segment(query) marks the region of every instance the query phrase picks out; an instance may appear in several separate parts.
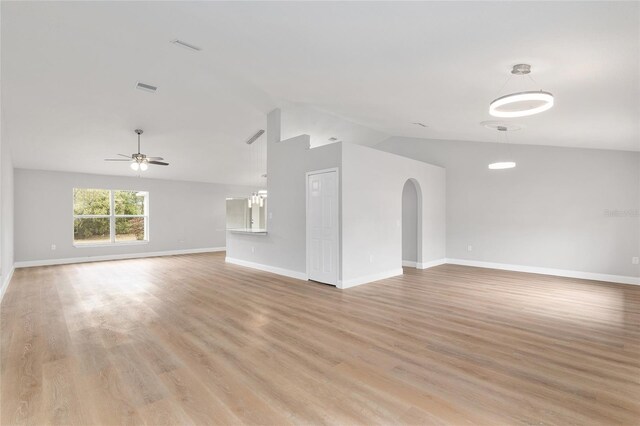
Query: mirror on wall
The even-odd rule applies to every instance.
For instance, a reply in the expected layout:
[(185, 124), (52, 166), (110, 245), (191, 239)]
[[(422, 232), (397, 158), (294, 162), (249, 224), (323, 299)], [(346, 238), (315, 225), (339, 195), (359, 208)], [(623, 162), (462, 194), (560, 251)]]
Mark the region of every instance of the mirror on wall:
[(249, 197), (227, 198), (226, 203), (226, 229), (230, 231), (249, 233), (266, 233), (266, 216), (267, 202), (266, 191), (261, 191), (253, 194)]

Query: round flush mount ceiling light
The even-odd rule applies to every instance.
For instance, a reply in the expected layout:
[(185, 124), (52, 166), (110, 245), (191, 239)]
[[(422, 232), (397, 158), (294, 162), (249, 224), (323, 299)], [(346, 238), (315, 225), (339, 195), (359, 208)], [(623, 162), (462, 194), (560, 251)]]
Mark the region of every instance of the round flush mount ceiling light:
[[(508, 118), (529, 116), (543, 112), (553, 107), (554, 103), (554, 96), (549, 92), (539, 90), (537, 91), (524, 91), (508, 94), (494, 99), (490, 104), (489, 112), (491, 116)], [(531, 71), (530, 65), (526, 64), (518, 64), (513, 66), (511, 74), (520, 76), (529, 75)]]

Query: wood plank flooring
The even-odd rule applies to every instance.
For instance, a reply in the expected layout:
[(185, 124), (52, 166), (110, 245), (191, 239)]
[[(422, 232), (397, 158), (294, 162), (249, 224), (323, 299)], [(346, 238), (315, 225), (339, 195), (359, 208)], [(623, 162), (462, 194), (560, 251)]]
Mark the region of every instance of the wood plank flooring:
[(341, 291), (329, 286), (286, 278), (225, 263), (222, 253), (18, 269), (1, 305), (0, 424), (106, 424), (257, 424), (270, 425), (303, 424), (468, 424), (491, 425), (514, 424), (640, 424), (640, 287), (448, 265), (421, 271), (406, 268), (404, 276)]

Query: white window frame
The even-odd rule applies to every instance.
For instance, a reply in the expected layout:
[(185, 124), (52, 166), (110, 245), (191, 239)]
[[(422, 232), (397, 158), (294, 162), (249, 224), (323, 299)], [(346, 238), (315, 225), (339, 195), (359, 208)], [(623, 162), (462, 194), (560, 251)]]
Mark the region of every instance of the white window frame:
[[(106, 215), (80, 215), (72, 214), (72, 238), (73, 246), (78, 248), (87, 247), (99, 247), (125, 245), (149, 244), (149, 192), (136, 190), (122, 189), (83, 188), (73, 188), (73, 191), (80, 189), (86, 190), (91, 189), (103, 191), (109, 191), (110, 205), (110, 214)], [(75, 219), (108, 218), (110, 225), (110, 241), (106, 242), (92, 243), (76, 243), (75, 236)], [(144, 215), (119, 215), (115, 214), (115, 193), (121, 191), (141, 193), (145, 193), (144, 208)], [(140, 217), (144, 218), (144, 240), (128, 241), (116, 241), (116, 218), (128, 218), (130, 217)], [(75, 200), (72, 194), (72, 213), (74, 208)]]

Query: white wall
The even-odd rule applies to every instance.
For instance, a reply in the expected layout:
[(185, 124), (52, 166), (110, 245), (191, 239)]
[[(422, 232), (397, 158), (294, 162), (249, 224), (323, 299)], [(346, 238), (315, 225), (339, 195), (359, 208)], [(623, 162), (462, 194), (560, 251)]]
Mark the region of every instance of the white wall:
[(442, 168), (363, 146), (347, 143), (334, 143), (310, 149), (310, 136), (304, 135), (281, 141), (283, 120), (278, 109), (269, 113), (267, 129), (268, 151), (268, 208), (267, 235), (246, 235), (229, 232), (227, 238), (227, 261), (299, 278), (306, 279), (306, 196), (305, 173), (335, 167), (339, 169), (340, 188), (341, 258), (339, 287), (344, 288), (402, 273), (402, 240), (401, 231), (402, 209), (402, 189), (407, 179), (414, 178), (420, 185), (424, 201), (419, 226), (424, 231), (417, 263), (443, 262), (445, 255), (445, 172)]
[(1, 272), (0, 283), (0, 299), (4, 292), (8, 284), (13, 271), (14, 259), (14, 172), (10, 148), (5, 140), (7, 138), (3, 138), (0, 142), (0, 268)]
[(310, 136), (302, 135), (294, 138), (277, 142), (277, 138), (268, 142), (267, 172), (268, 176), (267, 235), (246, 235), (229, 232), (227, 236), (227, 257), (229, 261), (242, 261), (265, 266), (278, 273), (303, 278), (306, 274), (306, 195), (305, 172), (340, 166), (341, 144), (337, 143), (310, 149)]
[[(509, 146), (509, 157), (518, 163), (516, 169), (493, 171), (487, 169), (488, 164), (504, 156), (507, 147), (503, 144), (397, 138), (390, 138), (376, 148), (446, 167), (447, 173), (447, 258), (520, 265), (632, 277), (640, 276), (640, 266), (631, 264), (631, 258), (640, 254), (640, 153), (616, 151), (518, 145)], [(606, 211), (619, 211), (611, 216)], [(467, 250), (468, 245), (474, 246), (472, 251)]]
[(332, 144), (316, 148), (310, 150), (310, 136), (302, 135), (282, 141), (283, 123), (281, 110), (277, 109), (270, 112), (267, 117), (267, 174), (268, 178), (267, 223), (267, 235), (249, 235), (227, 232), (227, 261), (238, 263), (269, 270), (284, 275), (306, 279), (306, 193), (305, 174), (308, 171), (340, 166), (341, 156), (340, 144)]
[(417, 212), (418, 206), (416, 186), (412, 181), (407, 181), (404, 186), (402, 194), (402, 260), (409, 262), (417, 262), (418, 217)]
[[(39, 261), (97, 256), (105, 256), (168, 251), (216, 248), (225, 246), (225, 197), (250, 195), (250, 188), (230, 185), (99, 175), (19, 169), (15, 169), (15, 262)], [(73, 247), (73, 187), (116, 189), (125, 189), (149, 191), (149, 244), (119, 245), (96, 247)], [(51, 244), (56, 244), (56, 250), (51, 250)]]
[(445, 178), (445, 172), (443, 168), (358, 145), (343, 144), (342, 160), (342, 279), (346, 286), (367, 281), (369, 277), (391, 276), (395, 271), (401, 273), (402, 261), (402, 193), (405, 182), (410, 179), (417, 181), (422, 195), (421, 242), (422, 252), (418, 262), (424, 265), (444, 261), (446, 245)]

